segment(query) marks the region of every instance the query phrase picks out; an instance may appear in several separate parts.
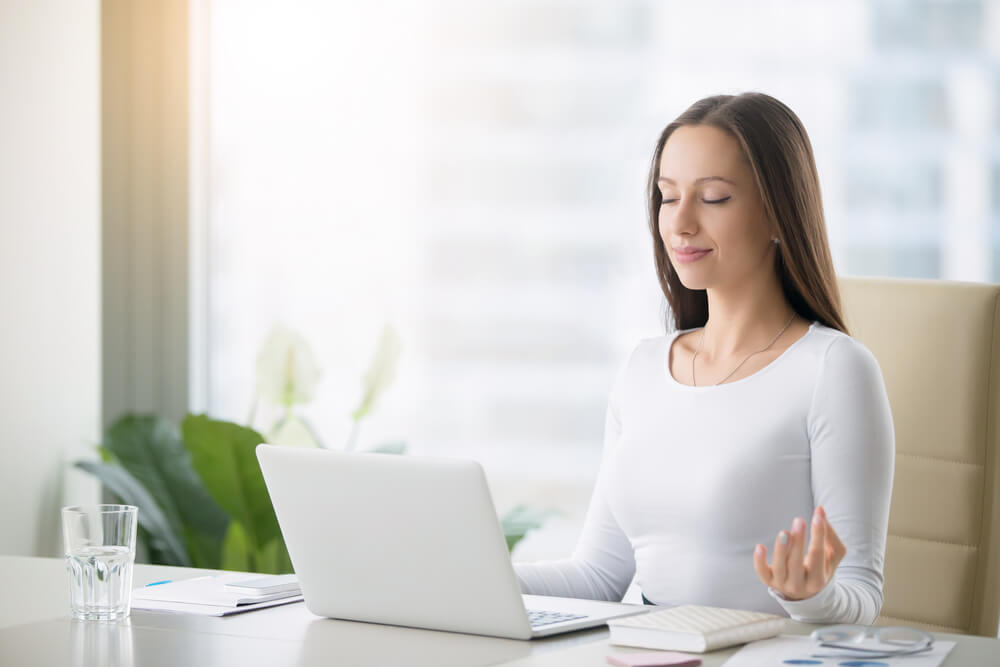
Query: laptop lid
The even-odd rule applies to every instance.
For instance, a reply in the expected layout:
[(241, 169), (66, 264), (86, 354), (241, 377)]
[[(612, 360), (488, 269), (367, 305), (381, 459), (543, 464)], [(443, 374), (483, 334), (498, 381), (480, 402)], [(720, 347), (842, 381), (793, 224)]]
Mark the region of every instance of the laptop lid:
[(308, 610), (318, 615), (341, 619), (524, 639), (533, 636), (482, 467), (471, 461), (259, 445), (256, 453)]

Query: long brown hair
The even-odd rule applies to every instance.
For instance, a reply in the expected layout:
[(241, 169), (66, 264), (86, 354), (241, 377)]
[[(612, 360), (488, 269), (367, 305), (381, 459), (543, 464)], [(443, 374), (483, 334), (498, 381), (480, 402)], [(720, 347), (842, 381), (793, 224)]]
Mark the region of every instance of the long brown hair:
[(648, 181), (649, 223), (653, 238), (657, 276), (678, 330), (703, 326), (708, 320), (707, 290), (691, 290), (682, 284), (673, 268), (659, 233), (658, 219), (662, 196), (657, 184), (661, 156), (667, 140), (678, 127), (689, 125), (710, 125), (727, 132), (737, 139), (753, 173), (766, 214), (778, 229), (775, 267), (786, 298), (797, 313), (808, 321), (816, 320), (826, 326), (848, 333), (841, 311), (840, 297), (827, 237), (818, 177), (810, 141), (801, 122), (791, 109), (775, 98), (761, 93), (746, 93), (739, 95), (721, 95), (705, 98), (695, 103), (662, 131), (654, 151)]

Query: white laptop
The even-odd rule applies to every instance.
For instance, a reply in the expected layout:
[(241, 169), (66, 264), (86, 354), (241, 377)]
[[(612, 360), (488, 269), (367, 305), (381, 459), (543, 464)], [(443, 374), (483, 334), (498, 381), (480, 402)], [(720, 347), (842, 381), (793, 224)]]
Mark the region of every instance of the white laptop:
[(341, 619), (522, 639), (545, 636), (603, 624), (610, 618), (646, 612), (644, 606), (574, 599), (522, 595), (520, 591), (482, 468), (474, 461), (259, 445), (256, 450), (268, 491), (309, 611), (317, 615)]

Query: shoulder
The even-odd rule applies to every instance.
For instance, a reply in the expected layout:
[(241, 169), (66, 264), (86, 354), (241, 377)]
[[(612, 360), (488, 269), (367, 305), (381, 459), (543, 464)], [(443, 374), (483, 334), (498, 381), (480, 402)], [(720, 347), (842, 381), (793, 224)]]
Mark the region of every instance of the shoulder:
[(645, 338), (638, 341), (629, 352), (620, 366), (613, 385), (612, 394), (613, 399), (622, 400), (627, 395), (634, 395), (635, 391), (627, 388), (639, 385), (641, 394), (644, 389), (662, 380), (662, 376), (666, 371), (670, 346), (676, 336), (675, 332), (669, 334)]
[(810, 403), (808, 419), (810, 438), (814, 445), (842, 437), (867, 451), (877, 446), (884, 452), (891, 452), (894, 440), (892, 414), (887, 392), (880, 367), (872, 352), (860, 341), (842, 332), (823, 327), (824, 331), (816, 336), (818, 346), (823, 350)]
[(677, 345), (685, 344), (691, 338), (690, 334), (700, 330), (700, 328), (676, 330), (663, 335), (645, 338), (638, 341), (633, 350), (631, 357), (653, 354), (653, 355), (666, 353), (675, 340), (677, 340)]
[(633, 366), (650, 362), (656, 360), (662, 360), (669, 350), (670, 346), (676, 335), (674, 332), (669, 334), (645, 338), (638, 341), (633, 347), (627, 358), (626, 366)]
[(841, 331), (816, 323), (813, 328), (815, 350), (819, 353), (822, 371), (870, 372), (874, 370), (880, 374), (878, 363), (873, 354), (863, 343)]
[(625, 358), (624, 362), (620, 367), (615, 385), (621, 387), (627, 384), (634, 384), (640, 376), (648, 381), (655, 369), (666, 363), (673, 334), (644, 338), (637, 342)]
[(813, 402), (823, 402), (823, 399), (848, 400), (852, 402), (865, 401), (885, 395), (885, 388), (881, 369), (873, 353), (860, 341), (840, 331), (817, 324), (814, 329), (818, 366), (817, 379)]
[(634, 374), (637, 372), (642, 375), (652, 370), (657, 373), (659, 369), (665, 369), (669, 363), (670, 351), (673, 345), (675, 355), (679, 347), (685, 344), (685, 335), (694, 330), (689, 329), (670, 332), (666, 334), (642, 339), (637, 342), (628, 356), (625, 366), (626, 372)]

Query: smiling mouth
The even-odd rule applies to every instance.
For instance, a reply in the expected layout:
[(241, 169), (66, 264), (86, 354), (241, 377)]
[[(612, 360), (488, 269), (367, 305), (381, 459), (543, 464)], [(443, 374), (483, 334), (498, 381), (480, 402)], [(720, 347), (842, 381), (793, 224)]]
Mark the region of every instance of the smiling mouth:
[(678, 261), (682, 263), (687, 263), (696, 261), (702, 258), (711, 252), (710, 248), (701, 250), (689, 251), (679, 250), (675, 250), (675, 255)]

